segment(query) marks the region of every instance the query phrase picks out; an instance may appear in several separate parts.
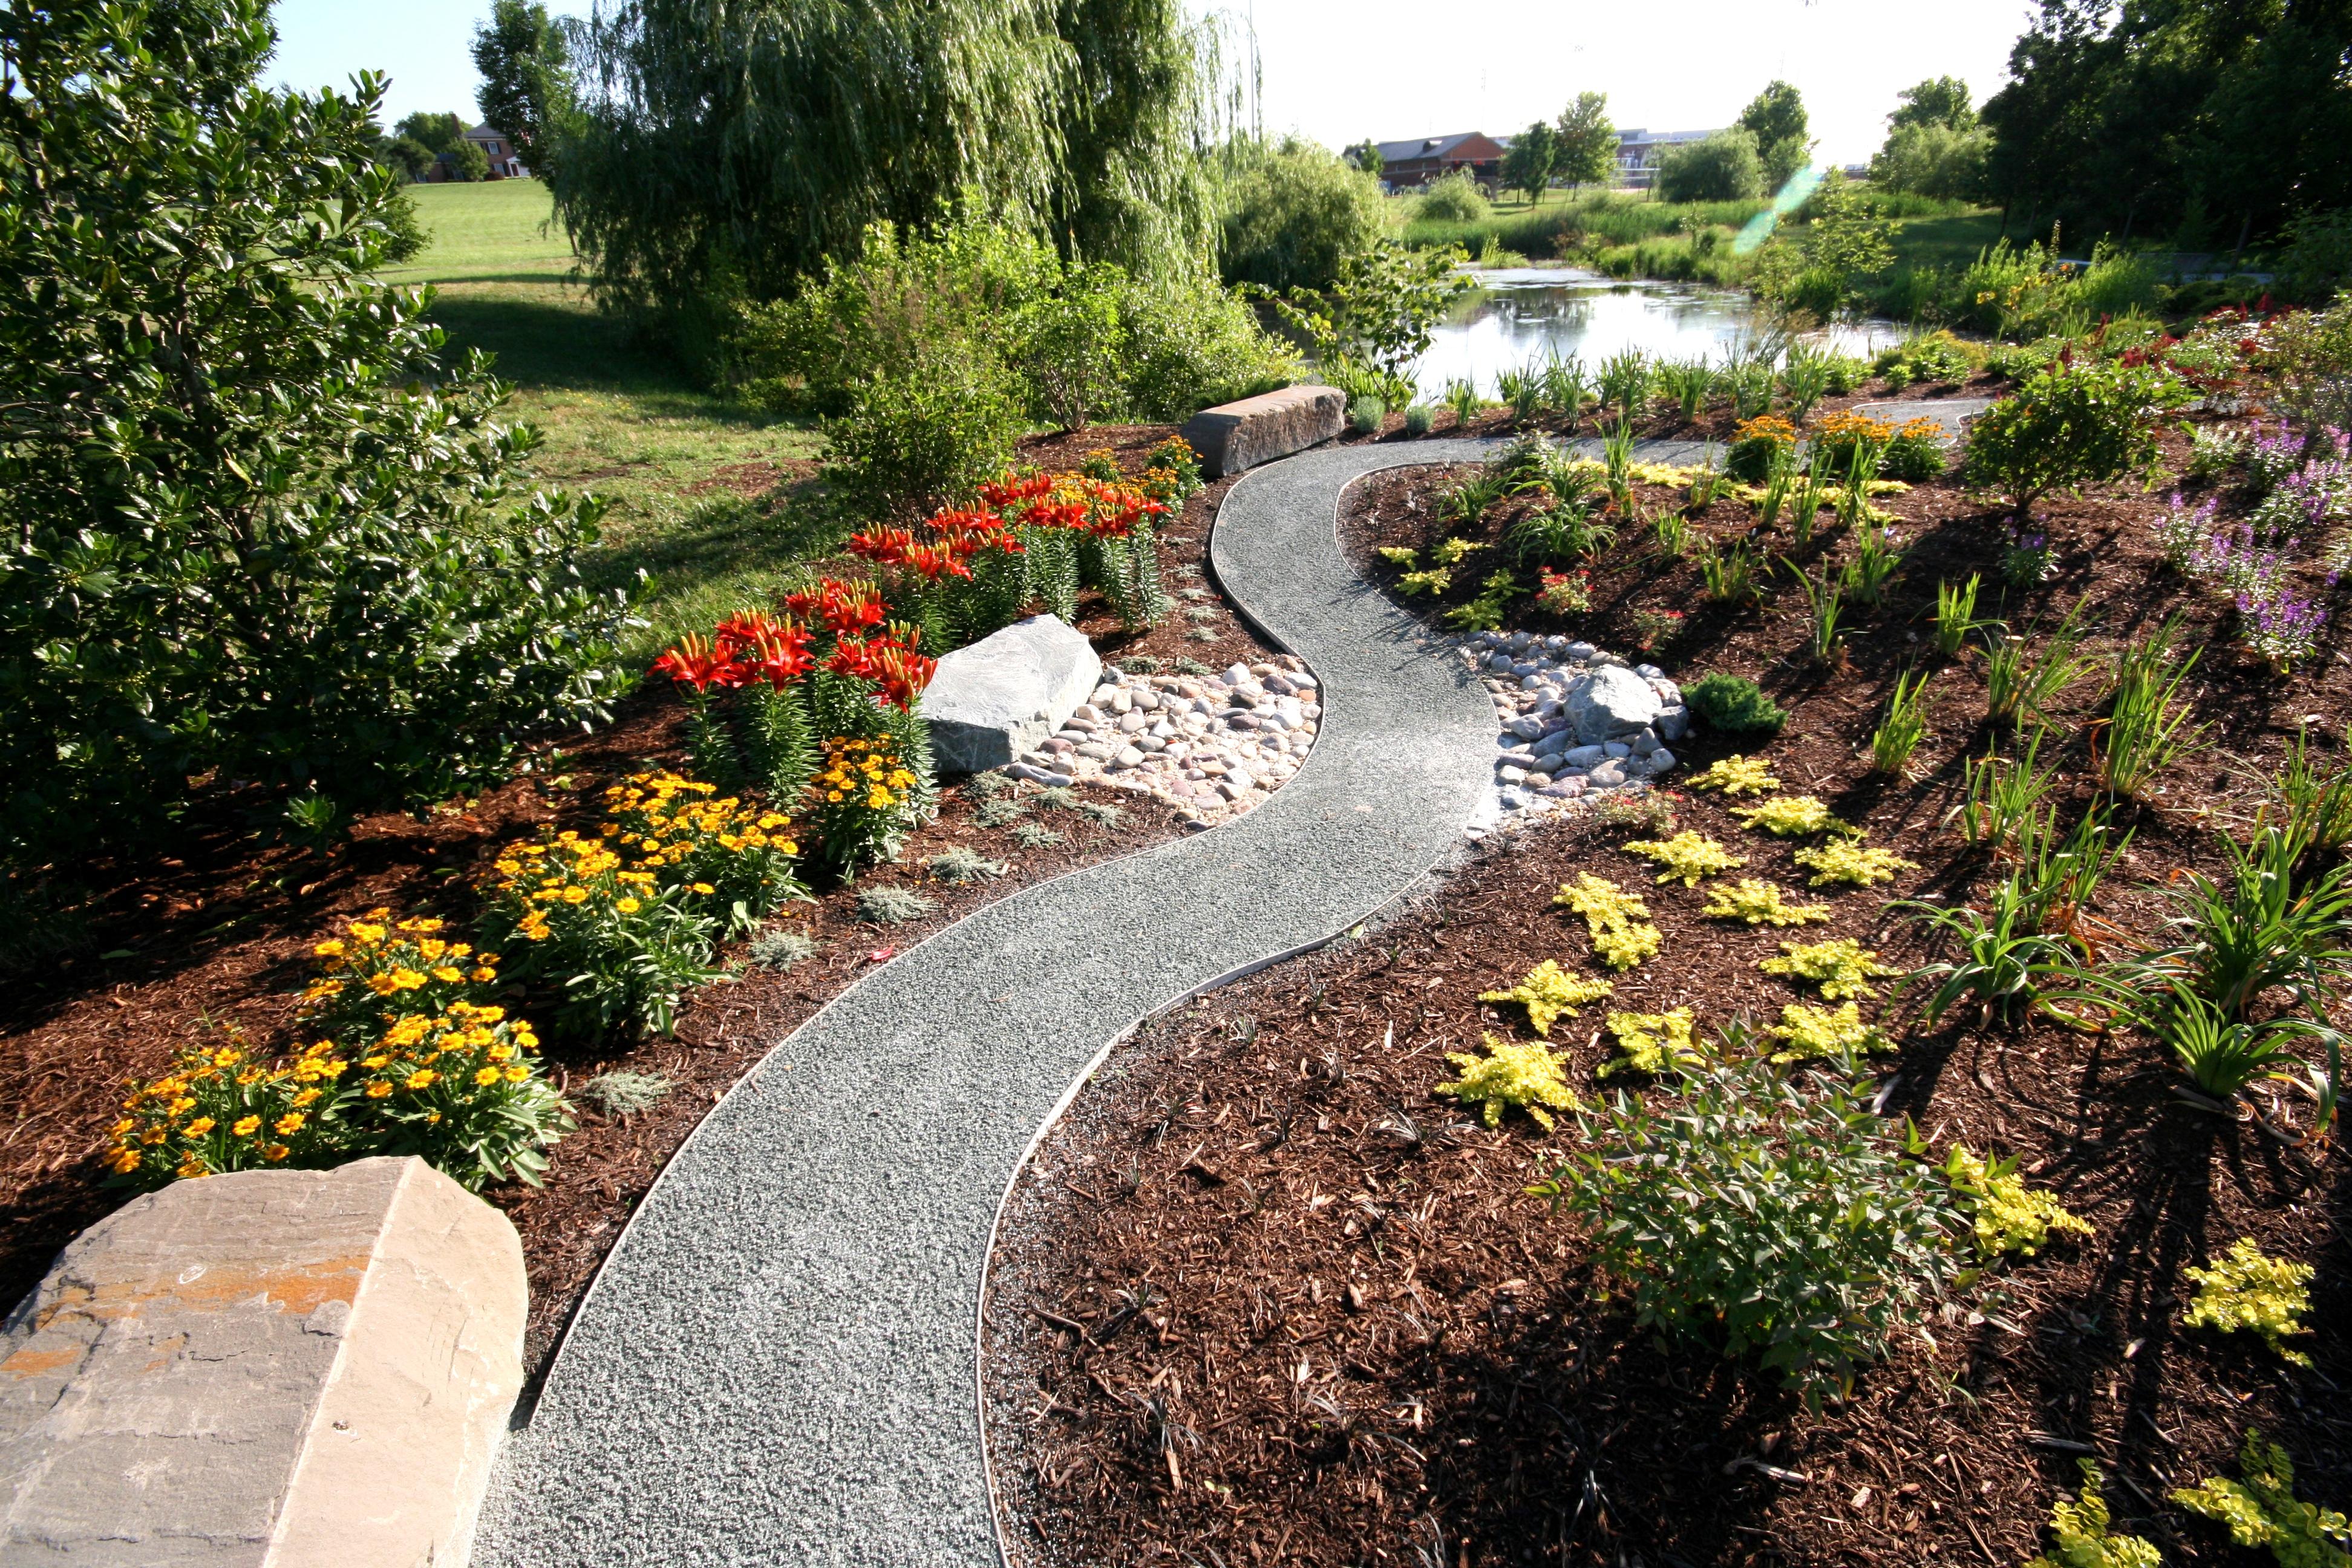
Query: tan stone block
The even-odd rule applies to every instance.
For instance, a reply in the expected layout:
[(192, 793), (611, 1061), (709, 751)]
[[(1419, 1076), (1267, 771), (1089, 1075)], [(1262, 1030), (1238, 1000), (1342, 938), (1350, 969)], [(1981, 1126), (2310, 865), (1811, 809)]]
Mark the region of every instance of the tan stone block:
[(506, 1217), (417, 1159), (375, 1158), (327, 1172), (247, 1172), (182, 1183), (136, 1199), (76, 1240), (0, 1330), (0, 1568), (54, 1563), (123, 1568), (446, 1568), (465, 1561), (488, 1472), (519, 1387), (527, 1293), (520, 1242)]
[(1344, 427), (1346, 395), (1334, 386), (1300, 384), (1200, 411), (1183, 427), (1181, 435), (1201, 457), (1204, 474), (1211, 479), (1234, 474), (1339, 437)]

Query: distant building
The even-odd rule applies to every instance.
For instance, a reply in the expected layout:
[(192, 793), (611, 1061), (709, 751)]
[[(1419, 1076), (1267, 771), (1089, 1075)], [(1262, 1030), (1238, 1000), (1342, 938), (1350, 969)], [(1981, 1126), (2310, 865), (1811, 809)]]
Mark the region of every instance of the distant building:
[(1719, 132), (1714, 130), (1652, 132), (1644, 129), (1621, 129), (1617, 156), (1617, 184), (1629, 188), (1646, 189), (1654, 184), (1661, 157), (1668, 147), (1704, 141)]
[[(478, 125), (462, 132), (462, 140), (479, 147), (488, 160), (488, 169), (486, 178), (491, 180), (530, 177), (530, 171), (518, 157), (512, 142), (507, 135), (486, 125)], [(426, 168), (424, 178), (426, 183), (448, 182), (457, 178), (453, 165), (454, 153), (443, 154)]]
[(1417, 187), (1454, 171), (1466, 171), (1475, 180), (1490, 184), (1499, 180), (1501, 161), (1507, 144), (1476, 132), (1378, 143), (1381, 162), (1381, 179), (1391, 189)]

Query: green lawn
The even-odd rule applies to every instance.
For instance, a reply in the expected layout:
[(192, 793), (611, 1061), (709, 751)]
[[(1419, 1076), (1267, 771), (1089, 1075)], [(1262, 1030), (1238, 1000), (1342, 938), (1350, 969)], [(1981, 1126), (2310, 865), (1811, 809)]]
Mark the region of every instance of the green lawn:
[(648, 625), (632, 653), (642, 653), (774, 588), (801, 543), (740, 496), (762, 487), (776, 466), (817, 456), (821, 440), (804, 426), (751, 415), (698, 388), (665, 358), (633, 342), (623, 325), (595, 310), (579, 279), (568, 238), (551, 223), (548, 190), (535, 180), (411, 187), (419, 216), (434, 240), (414, 264), (387, 272), (389, 281), (432, 283), (437, 292), (431, 316), (447, 331), (453, 354), (476, 347), (494, 355), (497, 372), (516, 385), (511, 415), (541, 429), (547, 438), (537, 458), (538, 477), (551, 486), (590, 489), (610, 500), (605, 545), (589, 565), (600, 581), (631, 582), (642, 569), (652, 580), (638, 589)]

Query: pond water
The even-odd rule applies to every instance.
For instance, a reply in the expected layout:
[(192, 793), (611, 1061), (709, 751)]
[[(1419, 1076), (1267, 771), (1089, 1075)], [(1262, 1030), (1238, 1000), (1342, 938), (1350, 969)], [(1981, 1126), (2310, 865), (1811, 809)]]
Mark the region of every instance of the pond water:
[[(1690, 284), (1618, 280), (1578, 268), (1528, 268), (1475, 270), (1476, 289), (1461, 300), (1414, 372), (1424, 396), (1435, 401), (1454, 379), (1471, 379), (1483, 395), (1495, 396), (1498, 372), (1542, 363), (1551, 354), (1582, 356), (1590, 374), (1607, 357), (1632, 347), (1669, 361), (1705, 357), (1720, 364), (1738, 346), (1756, 341), (1763, 321), (1754, 300), (1741, 292)], [(1902, 340), (1903, 330), (1893, 321), (1868, 321), (1809, 335), (1849, 353), (1865, 353)]]

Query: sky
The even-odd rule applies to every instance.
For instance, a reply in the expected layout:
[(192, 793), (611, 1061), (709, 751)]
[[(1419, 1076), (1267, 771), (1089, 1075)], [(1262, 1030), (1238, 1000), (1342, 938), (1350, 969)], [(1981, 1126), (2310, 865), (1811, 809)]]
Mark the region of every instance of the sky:
[[(1727, 124), (1767, 81), (1780, 76), (1801, 89), (1822, 162), (1862, 162), (1880, 144), (1897, 90), (1933, 75), (1959, 75), (1980, 100), (2000, 85), (2011, 44), (2029, 18), (2023, 0), (1229, 0), (1223, 8), (1255, 29), (1264, 84), (1260, 115), (1270, 132), (1298, 132), (1336, 148), (1367, 137), (1391, 140), (1475, 130), (1507, 135), (1538, 118), (1550, 119), (1580, 90), (1607, 92), (1612, 121), (1622, 128), (1708, 129)], [(277, 79), (290, 86), (340, 85), (361, 68), (390, 72), (385, 123), (418, 109), (474, 116), (475, 75), (467, 45), (488, 0), (406, 0), (395, 6), (341, 0), (278, 0)], [(584, 16), (590, 0), (549, 0), (551, 12)]]

